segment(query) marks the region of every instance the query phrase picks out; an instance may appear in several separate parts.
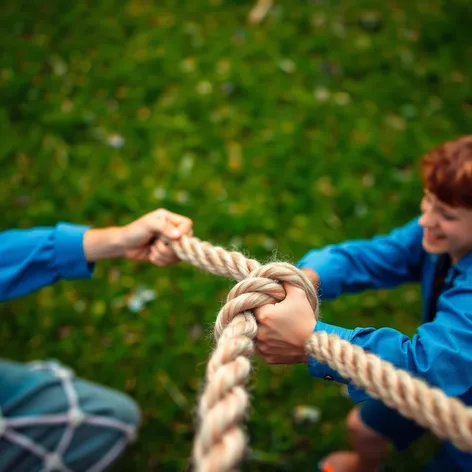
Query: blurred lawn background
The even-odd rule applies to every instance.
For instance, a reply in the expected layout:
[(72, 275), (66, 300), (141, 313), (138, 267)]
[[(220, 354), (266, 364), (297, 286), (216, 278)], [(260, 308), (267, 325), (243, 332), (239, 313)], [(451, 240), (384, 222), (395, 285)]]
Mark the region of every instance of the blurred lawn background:
[[(260, 25), (247, 24), (252, 1), (115, 1), (3, 0), (1, 18), (0, 97), (1, 229), (53, 224), (64, 221), (101, 226), (124, 223), (160, 206), (193, 217), (197, 237), (228, 247), (237, 248), (264, 262), (275, 256), (293, 262), (311, 248), (387, 231), (417, 215), (421, 189), (416, 166), (420, 155), (441, 142), (469, 132), (472, 107), (470, 5), (469, 0), (365, 1), (278, 1)], [(211, 344), (208, 332), (232, 282), (201, 273), (183, 263), (168, 270), (118, 260), (97, 265), (93, 281), (65, 282), (0, 306), (2, 356), (21, 361), (42, 358), (58, 358), (82, 376), (129, 393), (142, 407), (144, 419), (140, 439), (115, 467), (115, 471), (179, 471), (185, 467), (192, 443), (194, 410)], [(345, 417), (352, 405), (339, 385), (309, 378), (305, 366), (269, 367), (256, 360), (251, 389), (253, 402), (247, 426), (253, 451), (243, 470), (311, 470), (318, 459), (333, 449), (346, 447)], [(369, 292), (322, 305), (324, 320), (347, 326), (391, 326), (411, 334), (420, 320), (420, 293), (415, 286), (390, 291)], [(394, 470), (417, 470), (432, 448), (428, 439), (409, 452), (390, 459)], [(320, 419), (297, 421), (301, 406), (308, 406)]]

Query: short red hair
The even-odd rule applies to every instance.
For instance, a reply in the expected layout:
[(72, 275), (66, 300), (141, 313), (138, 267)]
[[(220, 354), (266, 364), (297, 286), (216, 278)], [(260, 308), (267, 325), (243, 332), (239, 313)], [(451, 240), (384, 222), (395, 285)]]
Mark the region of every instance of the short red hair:
[(441, 201), (453, 207), (464, 207), (472, 209), (472, 135), (468, 135), (453, 141), (449, 141), (442, 144), (422, 157), (421, 163), (422, 173), (425, 188), (432, 193)]

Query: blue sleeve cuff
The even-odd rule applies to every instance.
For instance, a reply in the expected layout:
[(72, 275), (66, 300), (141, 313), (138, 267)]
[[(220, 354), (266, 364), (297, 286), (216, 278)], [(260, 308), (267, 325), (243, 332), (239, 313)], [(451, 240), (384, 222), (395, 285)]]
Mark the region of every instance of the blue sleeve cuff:
[[(332, 380), (346, 384), (350, 382), (344, 378), (336, 371), (324, 363), (321, 363), (311, 356), (308, 357), (308, 364), (309, 372), (311, 376), (328, 380)], [(342, 339), (349, 341), (353, 338), (354, 330), (331, 325), (320, 321), (315, 324), (314, 332), (324, 331), (329, 334), (336, 334)]]
[(363, 389), (352, 383), (351, 382), (348, 386), (348, 393), (351, 399), (356, 403), (367, 400), (367, 399), (371, 398)]
[(87, 226), (75, 225), (64, 223), (59, 223), (55, 229), (55, 260), (57, 268), (61, 278), (68, 279), (90, 278), (92, 276), (94, 265), (87, 262), (83, 248), (83, 241), (84, 233), (89, 229)]
[(326, 247), (318, 250), (312, 250), (307, 253), (295, 264), (299, 269), (306, 268), (313, 270), (318, 274), (320, 281), (319, 297), (323, 300), (332, 300), (338, 297), (341, 292), (341, 280), (339, 264), (336, 263), (336, 259), (331, 252), (329, 246)]

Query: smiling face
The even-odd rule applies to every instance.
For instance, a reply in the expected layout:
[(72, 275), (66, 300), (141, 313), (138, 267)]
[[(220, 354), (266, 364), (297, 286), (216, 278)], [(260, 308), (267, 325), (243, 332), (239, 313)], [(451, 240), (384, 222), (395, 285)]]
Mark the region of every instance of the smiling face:
[(425, 251), (434, 254), (450, 253), (453, 264), (457, 263), (462, 257), (472, 250), (472, 209), (461, 207), (452, 207), (442, 202), (433, 194), (426, 190), (423, 198), (421, 202), (421, 207), (422, 215), (419, 222), (424, 229), (422, 244)]
[(422, 168), (425, 193), (421, 203), (422, 215), (419, 222), (424, 229), (423, 240), (423, 246), (426, 251), (434, 254), (449, 253), (455, 265), (462, 257), (472, 250), (472, 136), (466, 136), (456, 140), (444, 143), (423, 157), (422, 162)]

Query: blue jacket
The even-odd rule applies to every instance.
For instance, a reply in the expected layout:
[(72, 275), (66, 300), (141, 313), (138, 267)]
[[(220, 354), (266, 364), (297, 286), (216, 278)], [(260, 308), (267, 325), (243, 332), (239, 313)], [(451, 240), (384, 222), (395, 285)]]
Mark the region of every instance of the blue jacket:
[(83, 234), (89, 228), (82, 226), (60, 223), (54, 228), (36, 228), (28, 230), (8, 230), (0, 233), (0, 301), (2, 301), (21, 296), (37, 289), (51, 284), (60, 279), (70, 279), (87, 278), (91, 276), (93, 271), (93, 265), (87, 263), (83, 249)]
[[(394, 329), (386, 327), (377, 329), (372, 327), (348, 329), (318, 321), (314, 330), (337, 334), (341, 338), (375, 354), (399, 368), (410, 372), (416, 377), (421, 377), (432, 386), (439, 387), (449, 396), (459, 397), (467, 406), (472, 404), (472, 252), (463, 257), (456, 265), (450, 268), (446, 278), (446, 288), (438, 298), (436, 318), (428, 323), (426, 317), (430, 306), (435, 268), (439, 256), (426, 253), (422, 247), (423, 230), (416, 219), (406, 225), (396, 229), (389, 234), (368, 240), (351, 241), (308, 252), (297, 264), (299, 268), (310, 268), (318, 273), (321, 283), (321, 300), (333, 300), (343, 293), (354, 293), (373, 288), (384, 289), (410, 282), (420, 282), (423, 296), (422, 323), (415, 334), (410, 337)], [(332, 379), (345, 383), (349, 383), (327, 366), (309, 357), (309, 371), (312, 376)], [(454, 456), (458, 463), (472, 471), (472, 455), (463, 453), (454, 448)], [(352, 399), (357, 402), (368, 398), (365, 392), (354, 385), (349, 385), (348, 390)]]

